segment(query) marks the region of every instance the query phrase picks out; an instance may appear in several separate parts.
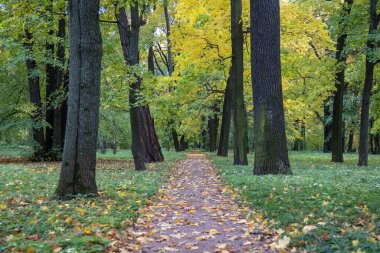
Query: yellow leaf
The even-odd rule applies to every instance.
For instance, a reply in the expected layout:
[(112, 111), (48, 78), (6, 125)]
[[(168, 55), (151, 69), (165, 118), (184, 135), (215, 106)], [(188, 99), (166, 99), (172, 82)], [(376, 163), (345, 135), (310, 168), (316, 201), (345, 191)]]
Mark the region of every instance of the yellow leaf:
[(44, 211), (46, 211), (50, 209), (46, 206), (41, 206), (40, 209)]
[(285, 236), (279, 240), (276, 246), (277, 247), (275, 248), (279, 250), (287, 248), (288, 244), (289, 246), (290, 241), (290, 237), (286, 236)]
[(72, 219), (69, 215), (65, 220), (65, 221), (67, 224), (71, 224), (72, 223)]
[(0, 210), (4, 210), (8, 207), (7, 206), (6, 204), (0, 204)]
[(359, 240), (353, 240), (352, 243), (353, 246), (358, 246), (359, 244)]

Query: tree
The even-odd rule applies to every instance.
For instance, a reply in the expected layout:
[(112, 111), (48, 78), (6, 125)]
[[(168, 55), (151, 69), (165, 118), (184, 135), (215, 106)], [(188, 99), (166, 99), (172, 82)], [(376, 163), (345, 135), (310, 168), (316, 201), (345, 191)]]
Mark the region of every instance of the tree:
[(254, 174), (258, 175), (271, 174), (291, 174), (285, 130), (283, 99), (281, 79), (280, 44), (280, 10), (279, 1), (275, 0), (251, 0), (251, 49), (252, 79), (254, 106), (254, 129), (255, 155)]
[(44, 160), (45, 143), (45, 139), (44, 130), (41, 124), (43, 119), (40, 86), (40, 79), (37, 67), (37, 63), (33, 55), (33, 46), (34, 44), (33, 39), (33, 35), (27, 27), (25, 30), (25, 40), (24, 45), (27, 54), (26, 58), (26, 62), (28, 78), (28, 86), (30, 101), (33, 105), (35, 109), (32, 116), (34, 126), (32, 132), (33, 130), (34, 149), (33, 160), (40, 161)]
[(234, 164), (239, 165), (248, 165), (247, 152), (247, 145), (248, 145), (246, 137), (247, 127), (246, 120), (244, 99), (243, 76), (244, 67), (243, 52), (242, 7), (242, 0), (231, 0), (231, 31), (232, 53), (232, 62), (230, 79), (232, 86), (232, 111), (234, 126)]
[[(139, 83), (133, 91), (131, 90), (133, 94), (129, 94), (134, 96), (133, 100), (136, 101), (130, 107), (134, 107), (131, 112), (135, 117), (135, 108), (137, 108), (138, 114), (138, 127), (139, 131), (138, 133), (134, 132), (136, 126), (131, 117), (132, 145), (132, 150), (134, 153), (135, 166), (137, 170), (145, 170), (137, 168), (142, 168), (140, 160), (142, 156), (143, 161), (148, 163), (153, 162), (159, 162), (164, 160), (163, 156), (154, 125), (154, 122), (151, 115), (150, 110), (148, 105), (138, 105), (137, 97), (137, 93), (141, 88), (141, 78), (136, 75), (133, 75)], [(140, 29), (133, 31), (129, 28), (128, 19), (126, 13), (125, 8), (120, 8), (116, 16), (121, 44), (125, 63), (127, 66), (134, 66), (139, 64), (139, 60), (135, 61), (132, 60), (132, 55), (136, 58), (136, 52), (131, 52), (132, 48), (132, 41), (136, 41), (138, 47)], [(150, 46), (148, 54), (148, 69), (153, 75), (154, 73), (153, 49)], [(138, 24), (139, 28), (143, 22), (139, 14)], [(139, 50), (137, 51), (137, 59), (138, 59)], [(136, 138), (140, 138), (140, 141), (136, 141)], [(136, 13), (139, 13), (138, 8)], [(131, 39), (133, 35), (135, 38)], [(132, 7), (131, 9), (131, 15), (132, 13)]]
[[(50, 160), (60, 160), (62, 151), (64, 139), (64, 127), (66, 124), (66, 102), (65, 96), (66, 92), (65, 81), (65, 72), (64, 68), (65, 62), (65, 48), (64, 41), (66, 34), (66, 19), (63, 17), (58, 20), (58, 28), (57, 37), (61, 40), (57, 43), (56, 50), (56, 58), (54, 54), (55, 45), (49, 42), (46, 45), (46, 50), (49, 61), (46, 65), (46, 97), (48, 102), (46, 112), (46, 121), (49, 125), (46, 130), (46, 154)], [(55, 57), (58, 64), (53, 64)], [(51, 30), (49, 33), (53, 35), (55, 31)]]
[(369, 111), (371, 92), (373, 85), (375, 63), (376, 65), (380, 60), (373, 59), (372, 54), (374, 49), (380, 47), (378, 46), (379, 42), (375, 40), (374, 36), (379, 34), (377, 32), (380, 19), (380, 13), (377, 13), (377, 0), (370, 0), (370, 9), (369, 29), (367, 43), (366, 63), (365, 61), (366, 68), (364, 85), (362, 93), (362, 100), (361, 113), (360, 128), (359, 151), (359, 159), (358, 166), (368, 166), (368, 145), (369, 123)]
[(69, 24), (70, 32), (69, 36), (70, 44), (69, 81), (68, 114), (62, 165), (58, 186), (56, 193), (57, 196), (64, 199), (76, 194), (88, 194), (97, 195), (97, 188), (95, 175), (96, 169), (96, 154), (99, 120), (100, 86), (102, 50), (102, 40), (99, 23), (99, 0), (70, 0), (69, 5)]
[[(128, 19), (126, 13), (125, 8), (119, 8), (119, 12), (117, 15), (118, 26), (121, 44), (126, 65), (129, 66), (137, 66), (139, 63), (139, 49), (140, 17), (138, 2), (136, 1), (130, 4), (131, 14), (131, 26), (129, 26)], [(141, 86), (141, 77), (134, 72), (132, 76), (134, 80), (130, 84), (129, 98), (130, 112), (130, 119), (132, 138), (132, 152), (136, 171), (137, 170), (146, 170), (144, 156), (145, 158), (145, 151), (143, 146), (141, 130), (142, 128), (138, 102), (139, 102), (137, 97)]]
[(344, 150), (342, 142), (343, 138), (343, 101), (345, 90), (345, 75), (347, 55), (344, 51), (347, 37), (346, 24), (345, 18), (350, 14), (353, 2), (353, 0), (345, 0), (341, 14), (340, 26), (339, 29), (340, 29), (337, 40), (336, 49), (337, 71), (335, 80), (335, 84), (336, 90), (333, 99), (333, 112), (331, 149), (332, 147), (332, 162), (343, 162), (343, 154)]
[(230, 132), (231, 118), (231, 113), (232, 111), (231, 106), (232, 94), (230, 77), (227, 81), (227, 84), (225, 90), (223, 106), (222, 117), (222, 121), (220, 133), (220, 137), (219, 142), (217, 155), (219, 156), (226, 157), (228, 156), (229, 136)]
[[(144, 148), (145, 154), (144, 160), (148, 163), (155, 162), (160, 162), (164, 161), (164, 157), (161, 150), (161, 146), (158, 139), (155, 128), (153, 119), (151, 115), (149, 105), (144, 105), (139, 107), (140, 124), (141, 130), (140, 128), (142, 139), (142, 143)], [(148, 56), (148, 71), (154, 75), (154, 56), (153, 47), (149, 47)]]

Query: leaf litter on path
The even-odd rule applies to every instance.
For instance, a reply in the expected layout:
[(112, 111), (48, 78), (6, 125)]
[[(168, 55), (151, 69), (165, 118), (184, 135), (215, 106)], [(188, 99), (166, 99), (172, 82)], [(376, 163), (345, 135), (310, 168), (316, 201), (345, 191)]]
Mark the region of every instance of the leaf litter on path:
[(124, 238), (115, 241), (109, 246), (108, 251), (123, 252), (211, 252), (222, 253), (245, 252), (272, 252), (274, 242), (273, 233), (267, 228), (263, 229), (261, 225), (248, 218), (243, 209), (238, 205), (233, 197), (227, 194), (227, 190), (223, 186), (215, 170), (208, 159), (203, 155), (190, 153), (188, 157), (180, 162), (177, 167), (172, 169), (168, 183), (161, 189), (156, 201), (140, 210), (141, 215), (134, 226), (124, 231)]

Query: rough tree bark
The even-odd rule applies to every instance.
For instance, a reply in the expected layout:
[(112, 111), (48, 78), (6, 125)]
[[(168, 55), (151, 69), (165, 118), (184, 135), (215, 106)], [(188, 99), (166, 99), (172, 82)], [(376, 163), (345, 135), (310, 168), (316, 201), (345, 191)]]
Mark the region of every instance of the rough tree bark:
[(102, 49), (102, 41), (99, 23), (99, 0), (69, 0), (69, 19), (70, 35), (69, 33), (70, 47), (68, 115), (62, 164), (59, 182), (56, 192), (57, 196), (64, 199), (76, 194), (97, 195), (96, 174), (96, 154), (99, 120), (100, 87)]
[[(366, 69), (364, 85), (362, 93), (361, 119), (360, 124), (359, 149), (359, 157), (358, 166), (368, 166), (368, 146), (369, 124), (369, 110), (371, 93), (373, 85), (374, 74), (374, 70), (376, 62), (370, 56), (367, 50), (366, 61)], [(380, 13), (376, 13), (378, 0), (370, 0), (370, 14), (369, 29), (367, 43), (367, 48), (371, 53), (378, 45), (371, 36), (377, 32), (378, 27), (380, 19)]]
[(151, 116), (149, 106), (145, 105), (139, 107), (140, 124), (141, 130), (142, 143), (144, 151), (144, 161), (148, 163), (164, 161), (164, 157), (162, 153), (161, 148), (154, 126), (154, 122)]
[[(142, 142), (145, 154), (144, 161), (148, 163), (156, 162), (160, 162), (164, 161), (164, 157), (162, 153), (161, 148), (156, 132), (154, 125), (154, 121), (151, 115), (149, 105), (139, 106), (140, 125), (141, 129)], [(148, 71), (154, 74), (153, 48), (150, 46), (148, 56)]]
[(342, 143), (343, 133), (343, 101), (345, 90), (345, 75), (347, 55), (342, 51), (344, 51), (347, 35), (344, 20), (345, 16), (346, 17), (350, 14), (353, 0), (345, 0), (344, 3), (343, 9), (341, 13), (340, 32), (337, 39), (336, 49), (337, 71), (335, 79), (335, 84), (336, 90), (333, 99), (333, 109), (332, 132), (332, 162), (343, 162), (343, 152), (344, 152)]
[(234, 126), (234, 165), (248, 165), (247, 152), (247, 144), (246, 133), (247, 129), (245, 110), (244, 100), (243, 77), (244, 66), (243, 57), (243, 42), (242, 17), (242, 0), (231, 0), (231, 30), (232, 52), (232, 69), (230, 78), (233, 85), (232, 107), (232, 111)]
[(218, 150), (217, 155), (223, 157), (227, 157), (228, 155), (229, 138), (231, 121), (232, 105), (232, 95), (230, 78), (228, 78), (224, 96), (223, 108), (222, 117), (222, 121), (220, 135)]
[(35, 107), (35, 111), (33, 112), (32, 119), (35, 125), (32, 130), (33, 132), (34, 148), (33, 160), (40, 161), (44, 160), (45, 139), (43, 126), (39, 126), (43, 118), (41, 98), (40, 89), (40, 80), (37, 67), (37, 63), (34, 58), (33, 53), (33, 46), (34, 46), (32, 33), (27, 29), (25, 29), (26, 38), (24, 43), (24, 47), (27, 52), (26, 63), (28, 78), (28, 86), (30, 101)]
[(254, 175), (274, 174), (291, 174), (285, 130), (285, 126), (281, 77), (280, 46), (280, 5), (278, 0), (251, 0), (251, 51), (252, 79), (254, 106), (254, 130), (255, 152)]
[[(139, 47), (138, 49), (140, 26), (140, 19), (138, 2), (136, 1), (130, 5), (131, 11), (131, 26), (129, 26), (128, 19), (126, 13), (125, 8), (120, 8), (116, 16), (122, 49), (126, 65), (129, 66), (134, 66), (139, 64)], [(141, 79), (138, 75), (134, 74), (135, 81), (130, 84), (129, 98), (130, 110), (130, 118), (132, 137), (132, 152), (134, 160), (135, 170), (146, 170), (145, 162), (144, 161), (145, 153), (142, 139), (141, 130), (142, 129), (138, 103), (137, 94), (141, 86)]]

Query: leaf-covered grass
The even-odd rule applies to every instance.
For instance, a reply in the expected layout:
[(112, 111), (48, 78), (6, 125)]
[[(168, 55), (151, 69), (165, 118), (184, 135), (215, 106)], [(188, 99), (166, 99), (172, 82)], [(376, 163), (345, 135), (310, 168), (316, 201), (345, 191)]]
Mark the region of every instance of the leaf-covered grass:
[(129, 160), (111, 160), (103, 159), (98, 161), (97, 172), (97, 181), (100, 198), (89, 198), (79, 197), (73, 200), (64, 202), (51, 199), (58, 180), (60, 163), (36, 163), (0, 164), (0, 251), (52, 252), (62, 250), (66, 252), (90, 252), (103, 251), (107, 246), (117, 235), (121, 228), (129, 226), (138, 215), (138, 209), (149, 202), (154, 193), (158, 190), (169, 171), (176, 161), (185, 156), (183, 153), (165, 152), (165, 163), (150, 164), (147, 172), (137, 172), (133, 170), (133, 162)]
[[(272, 221), (270, 224), (291, 238), (289, 248), (305, 249), (309, 252), (358, 252), (362, 251), (369, 252), (380, 252), (380, 156), (369, 156), (370, 166), (366, 168), (356, 166), (357, 160), (357, 154), (345, 154), (345, 164), (334, 164), (330, 162), (331, 155), (311, 152), (291, 152), (290, 158), (294, 176), (254, 176), (252, 172), (254, 166), (233, 166), (232, 155), (228, 158), (221, 158), (214, 155), (208, 155), (218, 169), (223, 181), (238, 191), (242, 201), (247, 204), (261, 216)], [(249, 156), (249, 160), (252, 165), (253, 156)]]

